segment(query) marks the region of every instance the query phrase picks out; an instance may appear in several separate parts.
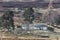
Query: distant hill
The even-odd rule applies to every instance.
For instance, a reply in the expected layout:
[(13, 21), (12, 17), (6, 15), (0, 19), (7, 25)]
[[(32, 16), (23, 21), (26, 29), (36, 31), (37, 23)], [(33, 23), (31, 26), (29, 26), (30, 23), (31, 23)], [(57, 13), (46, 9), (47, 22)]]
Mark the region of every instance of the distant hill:
[[(39, 2), (49, 2), (50, 0), (0, 0), (0, 2), (35, 2), (36, 1), (36, 2), (39, 1)], [(60, 3), (60, 0), (53, 0), (55, 3), (58, 3), (59, 2)], [(51, 0), (52, 1), (52, 0)]]
[(41, 0), (0, 0), (2, 2), (12, 2), (10, 1), (15, 2), (28, 2), (39, 1), (43, 1)]
[[(20, 8), (27, 7), (38, 7), (43, 8), (47, 8), (49, 3), (41, 2), (38, 1), (34, 2), (3, 2), (1, 3), (0, 1), (0, 6), (1, 6), (5, 8), (11, 8), (12, 6), (12, 8), (16, 7)], [(52, 4), (54, 8), (60, 8), (60, 3), (54, 3)]]

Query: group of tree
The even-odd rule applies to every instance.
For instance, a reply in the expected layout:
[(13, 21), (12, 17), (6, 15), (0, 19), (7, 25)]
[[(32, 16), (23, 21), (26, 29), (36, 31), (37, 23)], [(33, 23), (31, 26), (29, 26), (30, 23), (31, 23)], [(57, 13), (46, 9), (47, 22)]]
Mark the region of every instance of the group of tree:
[[(15, 29), (14, 28), (14, 22), (13, 18), (14, 16), (13, 11), (9, 10), (5, 11), (4, 13), (0, 18), (0, 27), (7, 28), (9, 30), (11, 28)], [(23, 15), (25, 19), (24, 20), (30, 23), (32, 23), (32, 22), (34, 19), (34, 14), (33, 16), (34, 10), (30, 7), (31, 8), (27, 8), (24, 13)]]
[(14, 17), (13, 11), (8, 10), (4, 12), (4, 13), (0, 18), (0, 27), (7, 28), (8, 30), (12, 28), (13, 30), (14, 28), (14, 24), (13, 15)]

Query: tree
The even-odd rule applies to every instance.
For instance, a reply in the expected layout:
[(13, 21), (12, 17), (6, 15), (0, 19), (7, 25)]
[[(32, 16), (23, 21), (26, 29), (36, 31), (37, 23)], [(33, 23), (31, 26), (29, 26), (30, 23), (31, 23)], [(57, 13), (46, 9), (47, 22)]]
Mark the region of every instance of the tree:
[(30, 22), (28, 23), (32, 23), (32, 22), (34, 19), (34, 14), (33, 16), (34, 11), (31, 7), (29, 8), (27, 8), (24, 13), (23, 15), (25, 19), (23, 20)]
[(29, 31), (29, 24), (33, 23), (34, 17), (34, 13), (33, 15), (34, 11), (31, 7), (29, 8), (27, 8), (24, 13), (23, 15), (25, 19), (23, 20), (26, 21), (27, 27), (27, 29), (25, 30)]
[(14, 24), (13, 15), (14, 17), (13, 11), (7, 10), (3, 15), (1, 18), (0, 23), (1, 23), (0, 26), (8, 29), (8, 30), (12, 27), (14, 30)]
[(55, 19), (56, 24), (59, 25), (60, 25), (60, 15), (58, 15)]
[(0, 17), (0, 27), (3, 27), (2, 21), (3, 23), (2, 17)]

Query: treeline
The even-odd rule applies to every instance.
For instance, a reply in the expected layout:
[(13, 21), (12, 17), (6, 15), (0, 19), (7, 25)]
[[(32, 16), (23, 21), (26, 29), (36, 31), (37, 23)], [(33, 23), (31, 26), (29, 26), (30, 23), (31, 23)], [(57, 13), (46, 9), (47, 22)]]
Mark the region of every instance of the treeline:
[[(14, 17), (14, 14), (13, 11), (10, 10), (5, 11), (4, 14), (0, 17), (0, 27), (7, 28), (8, 30), (11, 29), (11, 28), (14, 29), (16, 27), (14, 26), (14, 20), (13, 17)], [(24, 17), (24, 21), (26, 21), (26, 23), (28, 24), (28, 23), (30, 24), (33, 23), (33, 22), (36, 18), (34, 14), (34, 11), (32, 7), (29, 7), (29, 8), (25, 9), (25, 12), (24, 12), (23, 17)], [(47, 17), (44, 17), (44, 18), (47, 18), (49, 15), (51, 18), (48, 18), (50, 21), (47, 22), (49, 22), (52, 23), (53, 21), (56, 21), (54, 23), (56, 23), (57, 25), (60, 25), (60, 15), (56, 16), (54, 18), (50, 16), (50, 14), (47, 16)], [(42, 13), (37, 13), (38, 15), (37, 16), (39, 15), (38, 20), (40, 21), (41, 24), (41, 21), (44, 22), (45, 20), (44, 19), (42, 20), (42, 18), (39, 19), (39, 17), (43, 17), (42, 15), (43, 15)], [(54, 19), (54, 20), (51, 20)], [(52, 18), (52, 19), (51, 18)], [(47, 21), (47, 20), (46, 21)]]

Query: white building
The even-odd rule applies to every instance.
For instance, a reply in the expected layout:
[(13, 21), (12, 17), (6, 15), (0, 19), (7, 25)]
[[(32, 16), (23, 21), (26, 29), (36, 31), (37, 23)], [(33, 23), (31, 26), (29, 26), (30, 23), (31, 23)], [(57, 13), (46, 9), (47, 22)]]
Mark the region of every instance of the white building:
[[(29, 30), (45, 30), (46, 31), (48, 26), (46, 25), (48, 24), (40, 23), (36, 23), (34, 24), (29, 24)], [(28, 26), (27, 24), (23, 25), (22, 24), (22, 29), (26, 30)]]

